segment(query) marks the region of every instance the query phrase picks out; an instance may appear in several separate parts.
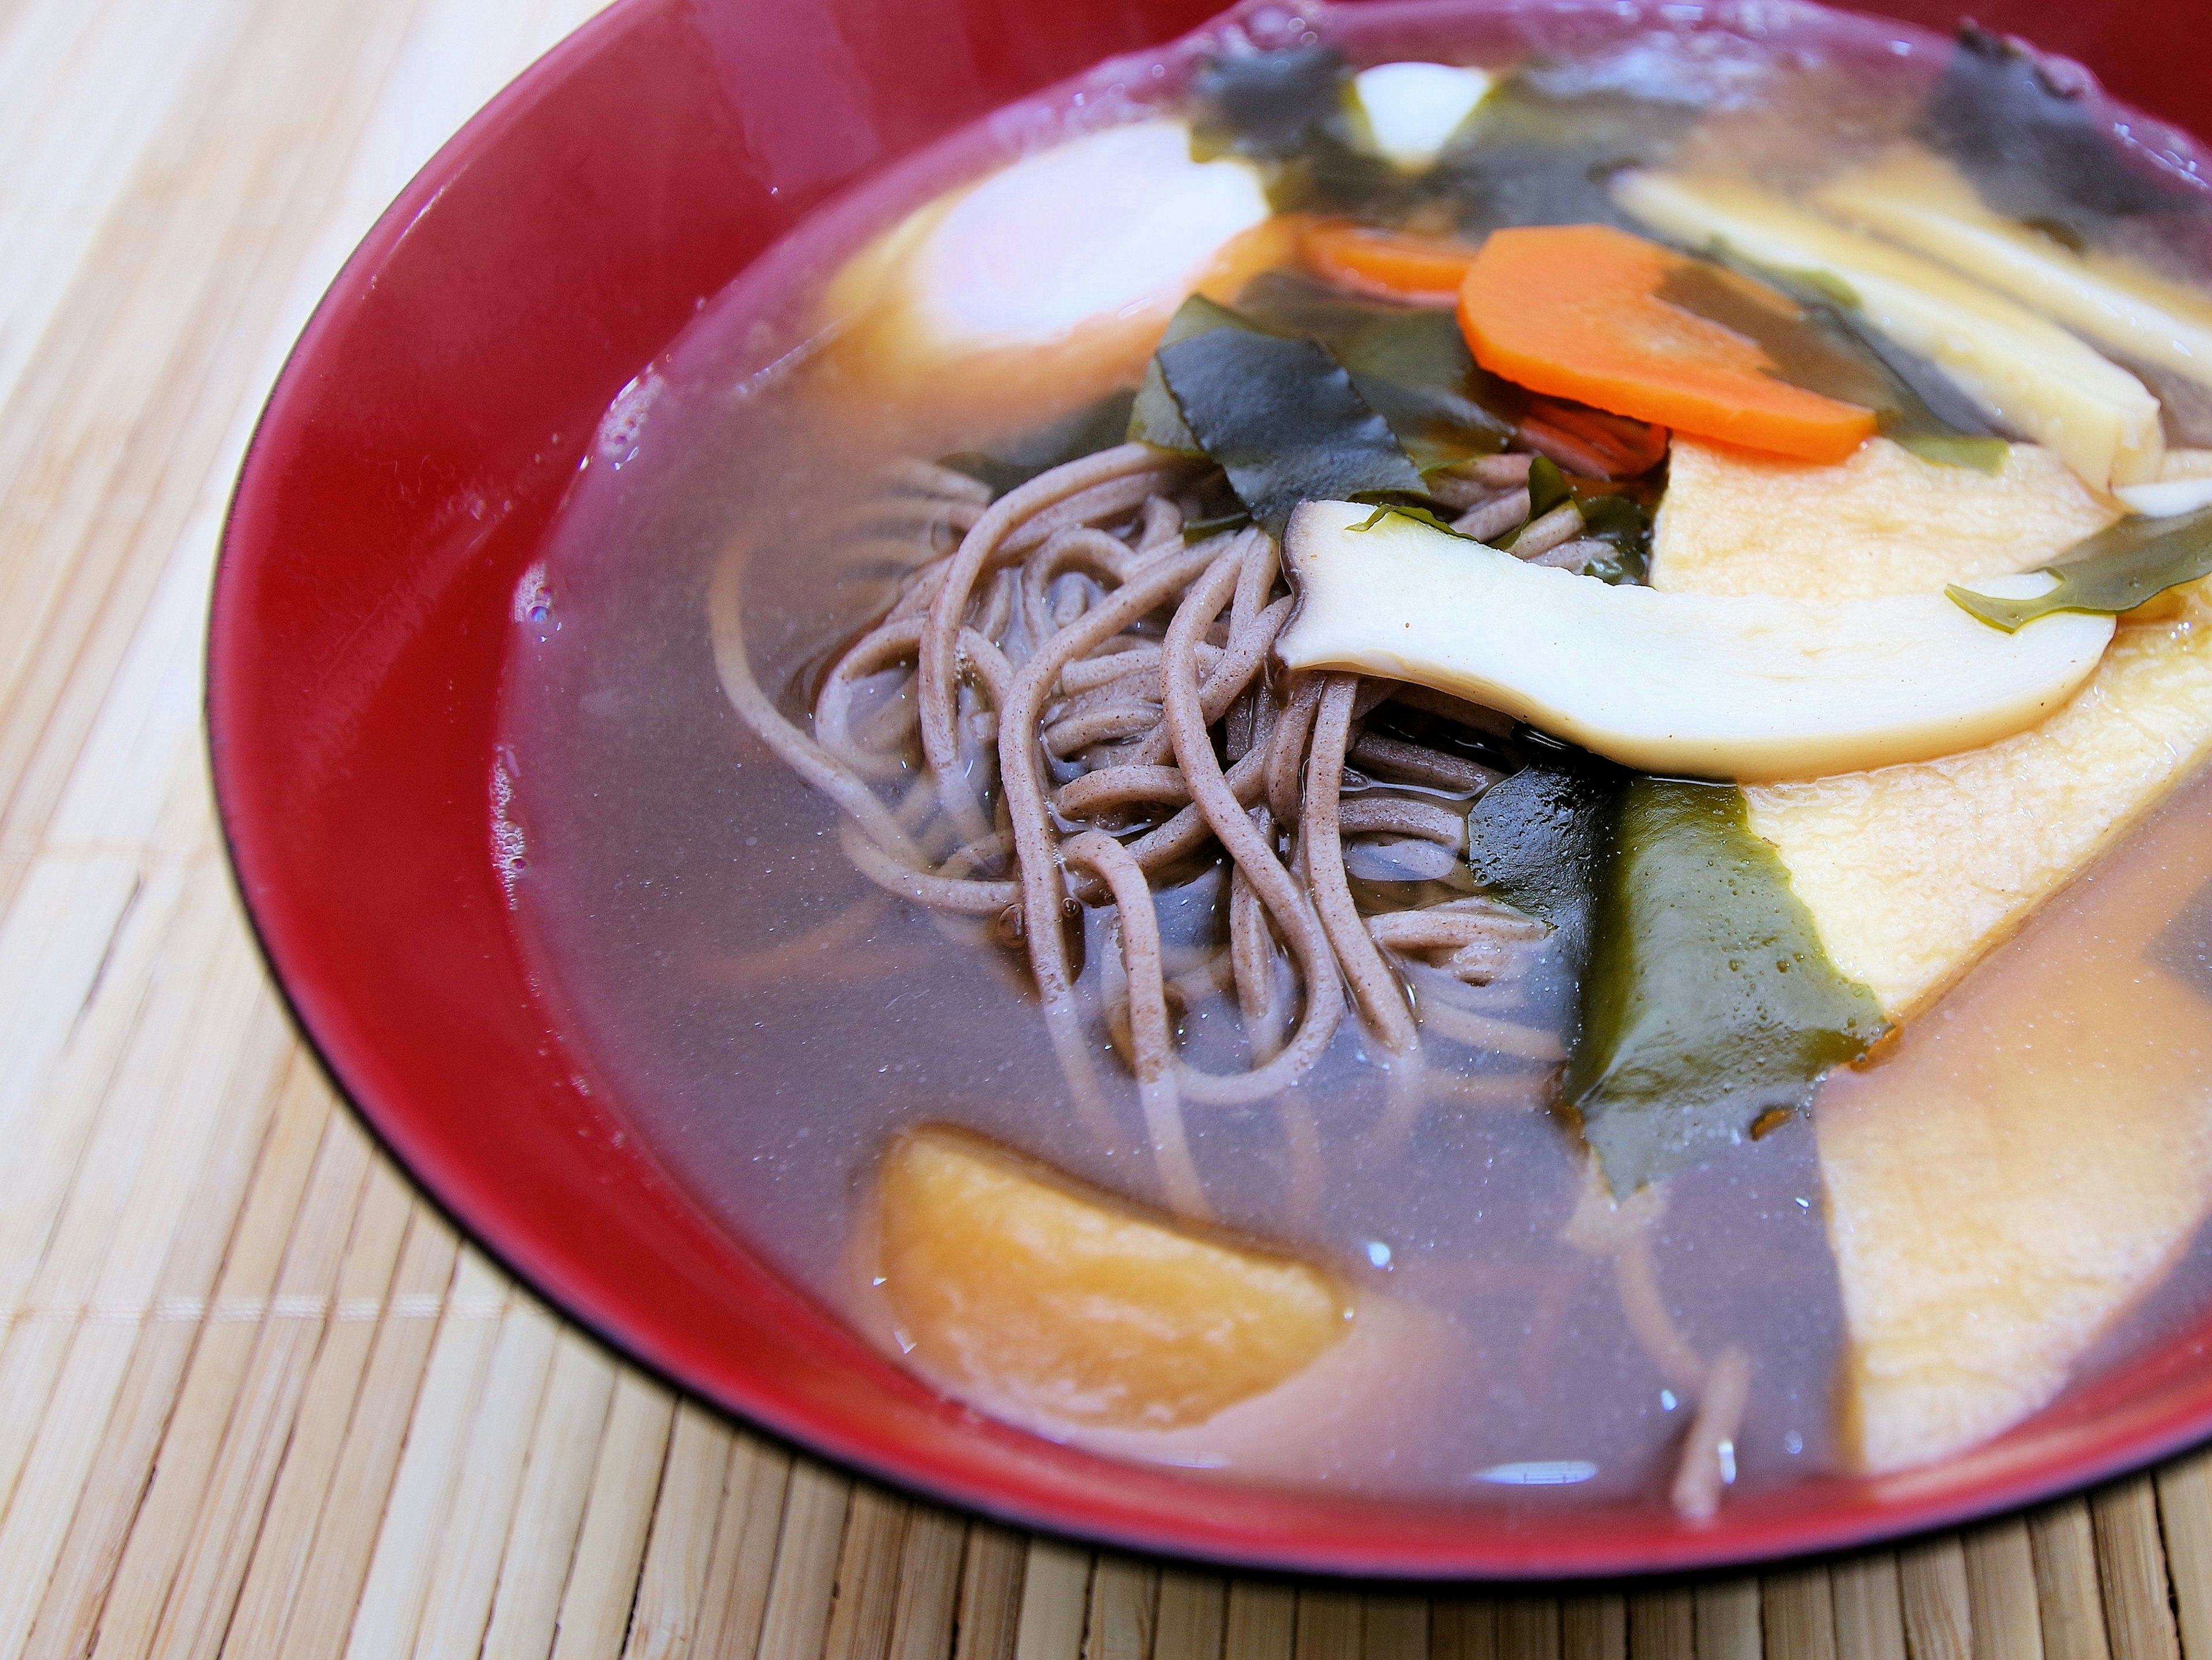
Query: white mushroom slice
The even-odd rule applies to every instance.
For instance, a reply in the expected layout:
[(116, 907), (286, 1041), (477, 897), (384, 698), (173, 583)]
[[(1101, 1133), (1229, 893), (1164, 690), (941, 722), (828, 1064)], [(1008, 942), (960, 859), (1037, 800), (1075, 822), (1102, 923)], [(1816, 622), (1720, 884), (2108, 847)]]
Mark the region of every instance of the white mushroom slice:
[(1906, 149), (1826, 185), (1814, 198), (1817, 207), (1917, 250), (2020, 300), (2118, 352), (2177, 372), (2202, 385), (2212, 387), (2212, 297), (2179, 283), (2165, 281), (2125, 259), (2097, 250), (2079, 253), (1986, 208), (1968, 182), (1946, 162), (1924, 152)]
[[(2094, 669), (2114, 627), (2109, 617), (2057, 613), (2004, 635), (1938, 593), (1814, 603), (1759, 595), (1685, 594), (1617, 586), (1529, 563), (1393, 514), (1359, 531), (1375, 509), (1346, 502), (1308, 502), (1292, 516), (1284, 549), (1301, 599), (1277, 648), (1291, 668), (1353, 670), (1424, 684), (1496, 708), (1625, 764), (1651, 772), (1746, 780), (1804, 778), (1930, 757), (1982, 745), (2034, 725), (2058, 708)], [(1993, 593), (2039, 593), (2051, 578), (2032, 575), (1984, 579), (1976, 586)]]
[(1417, 173), (1428, 167), (1491, 89), (1493, 78), (1481, 70), (1455, 67), (1435, 63), (1412, 61), (1378, 64), (1354, 76), (1353, 94), (1367, 126), (1375, 153), (1402, 172)]
[(1617, 179), (1613, 194), (1626, 210), (1665, 235), (1691, 247), (1717, 247), (1778, 274), (1808, 276), (1843, 287), (1875, 329), (1942, 368), (1994, 418), (2052, 449), (2088, 483), (2100, 489), (2157, 478), (2163, 449), (2159, 404), (2139, 380), (2048, 319), (1927, 259), (1804, 213), (1754, 188), (1729, 181), (1636, 172)]

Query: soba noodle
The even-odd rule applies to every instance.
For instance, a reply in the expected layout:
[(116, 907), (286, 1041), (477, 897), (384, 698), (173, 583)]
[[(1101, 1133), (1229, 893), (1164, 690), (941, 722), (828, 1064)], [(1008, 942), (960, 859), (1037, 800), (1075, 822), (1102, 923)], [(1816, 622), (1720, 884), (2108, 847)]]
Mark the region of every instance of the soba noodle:
[[(1480, 895), (1364, 909), (1347, 866), (1346, 837), (1389, 837), (1463, 853), (1466, 805), (1503, 775), (1466, 757), (1365, 728), (1375, 710), (1390, 702), (1495, 739), (1510, 730), (1502, 717), (1428, 690), (1347, 674), (1269, 676), (1268, 654), (1291, 607), (1274, 540), (1253, 527), (1187, 540), (1194, 467), (1130, 444), (1056, 466), (988, 505), (984, 486), (951, 469), (906, 461), (880, 474), (881, 496), (854, 521), (904, 569), (901, 595), (821, 676), (806, 727), (783, 713), (753, 677), (743, 639), (744, 545), (720, 563), (709, 597), (716, 666), (729, 701), (755, 733), (840, 810), (842, 844), (861, 875), (988, 945), (1023, 953), (1076, 1110), (1097, 1126), (1111, 1123), (1090, 1030), (1101, 1025), (1134, 1079), (1163, 1201), (1180, 1215), (1212, 1219), (1185, 1130), (1184, 1109), (1275, 1101), (1306, 1205), (1320, 1179), (1312, 1113), (1295, 1088), (1328, 1048), (1349, 1003), (1386, 1078), (1388, 1104), (1372, 1145), (1401, 1146), (1428, 1094), (1422, 1034), (1540, 1064), (1559, 1059), (1556, 1035), (1450, 994), (1510, 994), (1547, 926)], [(1741, 1350), (1703, 1361), (1676, 1330), (1655, 1279), (1648, 1230), (1656, 1195), (1618, 1208), (1594, 1185), (1568, 1231), (1571, 1243), (1611, 1260), (1629, 1325), (1670, 1383), (1698, 1408), (1673, 1490), (1686, 1515), (1711, 1514), (1749, 1382)], [(1155, 884), (1214, 858), (1229, 862), (1227, 939), (1190, 960), (1171, 963), (1155, 915)], [(1199, 1069), (1179, 1052), (1177, 1012), (1224, 994), (1237, 1012), (1246, 1064), (1233, 1073)], [(1069, 932), (1087, 906), (1109, 914), (1097, 995), (1087, 1003)], [(1518, 1086), (1470, 1093), (1446, 1075), (1437, 1084), (1452, 1101), (1531, 1108), (1541, 1091)], [(1528, 513), (1510, 455), (1477, 469), (1506, 486), (1497, 499)], [(1348, 769), (1379, 787), (1344, 798)]]

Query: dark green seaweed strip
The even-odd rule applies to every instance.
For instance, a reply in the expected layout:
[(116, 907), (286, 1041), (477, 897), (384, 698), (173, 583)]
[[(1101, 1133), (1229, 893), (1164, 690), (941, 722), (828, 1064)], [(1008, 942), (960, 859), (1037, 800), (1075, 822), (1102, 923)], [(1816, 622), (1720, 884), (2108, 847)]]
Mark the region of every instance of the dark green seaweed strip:
[(1056, 465), (1118, 444), (1133, 420), (1133, 394), (1126, 389), (1109, 394), (1097, 403), (1046, 426), (1000, 442), (987, 450), (957, 453), (940, 458), (939, 464), (967, 474), (988, 486), (994, 496), (1004, 494)]
[(1219, 57), (1203, 64), (1192, 82), (1193, 154), (1200, 161), (1232, 154), (1259, 164), (1272, 206), (1280, 210), (1321, 207), (1354, 207), (1370, 213), (1408, 197), (1410, 189), (1388, 165), (1367, 151), (1350, 95), (1352, 70), (1339, 52), (1324, 44)]
[(1260, 526), (1279, 538), (1292, 510), (1302, 502), (1396, 494), (1420, 496), (1424, 481), (1389, 426), (1358, 394), (1347, 371), (1317, 342), (1278, 337), (1237, 325), (1211, 327), (1162, 349), (1156, 356), (1166, 387), (1197, 443), (1224, 471), (1233, 489)]
[(2010, 40), (1970, 23), (1961, 27), (1953, 52), (1923, 112), (1922, 135), (1960, 163), (1988, 206), (2076, 243), (2094, 242), (2116, 216), (2142, 215), (2197, 216), (2212, 210), (2203, 190), (2124, 154), (2112, 105), (2069, 73), (2055, 71)]
[(1468, 812), (1470, 873), (1484, 891), (1553, 926), (1564, 967), (1579, 982), (1586, 963), (1592, 905), (1608, 854), (1612, 817), (1627, 774), (1614, 764), (1522, 729), (1516, 733), (1519, 747), (1531, 755), (1528, 764), (1485, 790)]
[(1729, 279), (1727, 265), (1695, 257), (1668, 273), (1657, 297), (1753, 340), (1774, 362), (1776, 376), (1788, 384), (1875, 411), (1881, 432), (1928, 461), (1993, 471), (2002, 465), (2007, 446), (1973, 405), (1934, 364), (1907, 358), (1893, 344), (1879, 341), (1859, 318), (1856, 297), (1839, 283), (1840, 295), (1815, 282), (1823, 274), (1759, 272), (1752, 279), (1781, 290), (1799, 312), (1794, 318), (1747, 294)]
[(1610, 198), (1609, 180), (1620, 169), (1663, 164), (1702, 112), (1698, 102), (1640, 96), (1620, 88), (1585, 84), (1571, 70), (1538, 63), (1504, 77), (1478, 106), (1423, 182), (1427, 191), (1451, 202), (1462, 232), (1472, 237), (1508, 226), (1604, 223), (1633, 228)]
[[(1204, 447), (1190, 430), (1164, 378), (1156, 350), (1133, 404), (1126, 432), (1127, 439), (1188, 454), (1203, 454)], [(1167, 325), (1159, 350), (1214, 328), (1243, 323), (1237, 313), (1194, 294), (1180, 306)]]
[(1591, 903), (1588, 959), (1581, 983), (1580, 1018), (1562, 1088), (1614, 1192), (1622, 1195), (1747, 1136), (1770, 1112), (1803, 1110), (1825, 1070), (1860, 1056), (1886, 1027), (1874, 995), (1833, 967), (1774, 849), (1750, 832), (1743, 794), (1735, 787), (1632, 776), (1620, 791), (1608, 848)]
[(1525, 392), (1476, 366), (1455, 316), (1448, 310), (1407, 307), (1350, 296), (1306, 277), (1280, 271), (1263, 274), (1245, 287), (1237, 300), (1241, 315), (1269, 331), (1315, 338), (1346, 366), (1362, 397), (1389, 423), (1412, 460), (1425, 472), (1505, 447), (1528, 402)]
[(2172, 518), (2130, 516), (2075, 545), (2073, 558), (2042, 569), (2058, 579), (2057, 586), (2043, 595), (2027, 599), (1996, 599), (1956, 585), (1947, 587), (1947, 595), (1978, 618), (2009, 633), (2040, 617), (2062, 611), (2115, 615), (2134, 609), (2166, 589), (2212, 574), (2212, 506)]

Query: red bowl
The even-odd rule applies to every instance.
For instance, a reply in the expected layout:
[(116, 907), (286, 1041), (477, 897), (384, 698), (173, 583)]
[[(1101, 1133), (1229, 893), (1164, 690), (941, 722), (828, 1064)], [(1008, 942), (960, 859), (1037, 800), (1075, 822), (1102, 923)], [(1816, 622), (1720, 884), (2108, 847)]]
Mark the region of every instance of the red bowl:
[[(1099, 1459), (979, 1419), (898, 1371), (715, 1223), (627, 1134), (534, 994), (489, 854), (487, 786), (508, 605), (604, 409), (713, 295), (817, 202), (980, 115), (1112, 54), (1163, 42), (1198, 23), (1213, 0), (623, 0), (522, 76), (443, 149), (380, 220), (320, 306), (271, 395), (235, 494), (216, 584), (208, 708), (221, 812), (246, 904), (303, 1031), (377, 1134), (465, 1229), (560, 1306), (681, 1384), (819, 1453), (925, 1493), (1030, 1526), (1230, 1562), (1374, 1576), (1543, 1577), (1664, 1571), (1848, 1546), (2011, 1507), (2144, 1462), (2212, 1433), (2212, 1323), (2171, 1339), (1968, 1458), (1881, 1482), (1825, 1477), (1732, 1499), (1712, 1525), (1689, 1529), (1652, 1505), (1357, 1499), (1244, 1487)], [(2205, 60), (2179, 8), (1990, 0), (1980, 20), (2084, 58), (2124, 98), (2178, 114)], [(1946, 0), (1898, 0), (1893, 9), (1940, 28), (1955, 21)]]

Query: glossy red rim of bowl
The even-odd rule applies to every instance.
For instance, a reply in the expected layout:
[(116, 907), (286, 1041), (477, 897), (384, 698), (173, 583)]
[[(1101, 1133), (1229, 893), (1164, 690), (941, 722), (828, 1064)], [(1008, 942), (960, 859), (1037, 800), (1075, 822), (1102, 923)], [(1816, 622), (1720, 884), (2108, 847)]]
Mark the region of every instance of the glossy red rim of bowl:
[[(1688, 1528), (1646, 1505), (1564, 1505), (1543, 1493), (1393, 1500), (1240, 1486), (1098, 1459), (992, 1423), (930, 1393), (732, 1240), (635, 1146), (546, 1018), (514, 943), (490, 845), (492, 713), (513, 592), (604, 409), (711, 295), (827, 193), (961, 125), (1109, 56), (1169, 40), (1200, 21), (1203, 0), (1109, 0), (1087, 7), (951, 0), (924, 13), (884, 0), (623, 0), (530, 70), (450, 143), (385, 215), (313, 315), (268, 404), (235, 493), (216, 582), (207, 708), (219, 806), (245, 904), (302, 1031), (372, 1129), (466, 1231), (559, 1305), (679, 1383), (812, 1450), (926, 1494), (1024, 1524), (1127, 1546), (1255, 1566), (1358, 1575), (1518, 1578), (1674, 1571), (1845, 1547), (2006, 1509), (2139, 1464), (2212, 1433), (2212, 1323), (2179, 1335), (1983, 1450), (1929, 1471), (1875, 1482), (1825, 1476), (1732, 1499), (1710, 1527)], [(1994, 21), (2078, 43), (2082, 13), (2031, 0)], [(2158, 77), (2157, 36), (2142, 34), (2130, 63)]]

